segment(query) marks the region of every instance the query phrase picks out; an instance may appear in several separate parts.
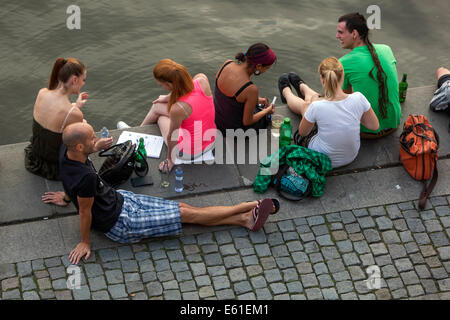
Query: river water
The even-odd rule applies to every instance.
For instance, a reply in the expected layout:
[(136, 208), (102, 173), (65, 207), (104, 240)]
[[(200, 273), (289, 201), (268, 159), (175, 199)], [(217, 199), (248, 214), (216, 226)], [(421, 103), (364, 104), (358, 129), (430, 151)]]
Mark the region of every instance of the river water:
[[(409, 87), (415, 87), (435, 84), (435, 71), (440, 65), (450, 66), (450, 15), (447, 1), (376, 1), (370, 0), (328, 1), (206, 0), (146, 0), (124, 1), (113, 0), (93, 1), (22, 1), (2, 0), (0, 18), (0, 145), (26, 141), (31, 136), (32, 111), (37, 92), (47, 84), (52, 66), (57, 57), (77, 57), (87, 66), (87, 80), (83, 91), (89, 92), (89, 100), (83, 110), (85, 118), (99, 131), (103, 125), (114, 129), (118, 119), (138, 126), (148, 111), (152, 100), (164, 92), (156, 83), (152, 76), (152, 68), (161, 58), (170, 58), (186, 66), (191, 75), (201, 72), (208, 76), (213, 87), (215, 74), (222, 63), (256, 42), (265, 42), (275, 51), (278, 62), (263, 75), (252, 79), (259, 87), (261, 96), (278, 96), (277, 79), (282, 72), (297, 71), (316, 91), (320, 87), (316, 66), (327, 56), (341, 56), (346, 53), (335, 38), (337, 18), (344, 13), (358, 11), (365, 14), (369, 5), (378, 4), (381, 14), (381, 29), (371, 31), (374, 43), (385, 43), (391, 46), (397, 59), (399, 77), (404, 72), (408, 73)], [(80, 7), (80, 29), (69, 30), (65, 21), (72, 16), (65, 11), (71, 3)]]

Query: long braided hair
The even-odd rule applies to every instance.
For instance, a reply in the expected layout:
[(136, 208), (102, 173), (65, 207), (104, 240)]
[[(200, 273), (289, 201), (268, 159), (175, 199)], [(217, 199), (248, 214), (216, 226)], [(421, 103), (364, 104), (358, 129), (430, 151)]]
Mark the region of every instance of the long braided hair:
[(364, 41), (368, 48), (374, 63), (374, 67), (369, 71), (369, 77), (375, 80), (375, 78), (373, 75), (373, 71), (375, 67), (377, 68), (376, 79), (378, 84), (379, 94), (378, 105), (379, 103), (379, 111), (382, 119), (385, 119), (387, 116), (387, 105), (389, 102), (388, 92), (388, 88), (386, 82), (387, 76), (382, 67), (377, 53), (373, 45), (369, 39), (369, 30), (367, 26), (366, 20), (362, 14), (356, 13), (350, 13), (340, 17), (338, 22), (346, 22), (346, 26), (349, 32), (351, 32), (356, 29), (359, 33), (360, 39)]

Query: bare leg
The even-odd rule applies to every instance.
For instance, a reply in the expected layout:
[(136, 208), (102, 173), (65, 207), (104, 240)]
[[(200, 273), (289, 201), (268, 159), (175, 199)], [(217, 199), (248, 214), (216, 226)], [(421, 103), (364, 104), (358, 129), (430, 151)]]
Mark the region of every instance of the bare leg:
[(438, 81), (440, 77), (446, 74), (450, 74), (450, 70), (446, 68), (442, 67), (438, 68), (436, 73), (437, 79)]
[(229, 225), (236, 225), (243, 226), (250, 229), (253, 225), (252, 209), (257, 206), (257, 201), (238, 204), (234, 206), (213, 206), (201, 208), (199, 207), (194, 207), (180, 202), (179, 207), (180, 205), (181, 221), (183, 223), (190, 223), (208, 226)]
[(164, 116), (169, 117), (167, 110), (167, 104), (165, 103), (155, 103), (157, 104), (153, 104), (151, 108), (141, 124), (141, 126), (147, 125), (148, 124), (152, 124), (157, 122), (160, 116)]

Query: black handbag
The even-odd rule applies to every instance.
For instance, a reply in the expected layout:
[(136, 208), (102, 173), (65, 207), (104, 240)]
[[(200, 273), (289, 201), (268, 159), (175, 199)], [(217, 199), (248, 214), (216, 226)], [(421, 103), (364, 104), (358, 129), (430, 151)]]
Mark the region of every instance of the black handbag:
[(148, 165), (145, 160), (146, 167), (143, 172), (135, 170), (136, 160), (136, 145), (130, 140), (126, 141), (126, 142), (114, 145), (107, 149), (100, 152), (99, 157), (107, 157), (103, 163), (99, 171), (100, 177), (106, 182), (113, 187), (116, 187), (128, 180), (134, 171), (135, 171), (138, 176), (145, 176), (148, 172)]

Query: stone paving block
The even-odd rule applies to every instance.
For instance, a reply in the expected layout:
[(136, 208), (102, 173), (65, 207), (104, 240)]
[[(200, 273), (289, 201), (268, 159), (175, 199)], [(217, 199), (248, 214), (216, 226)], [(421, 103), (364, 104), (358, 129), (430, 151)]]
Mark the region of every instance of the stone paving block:
[(361, 264), (361, 262), (357, 255), (353, 252), (345, 254), (342, 257), (346, 266), (357, 265)]
[(296, 269), (294, 268), (290, 268), (282, 270), (283, 277), (283, 281), (287, 283), (287, 282), (296, 281), (300, 278), (299, 277)]
[(295, 231), (290, 231), (292, 232), (287, 232), (283, 233), (283, 237), (284, 241), (299, 240), (299, 236), (297, 232)]
[(403, 258), (401, 259), (395, 260), (394, 263), (398, 271), (401, 272), (413, 270), (413, 266), (409, 258)]
[(389, 217), (394, 220), (395, 219), (402, 218), (403, 216), (398, 206), (396, 205), (389, 205), (385, 207)]
[(342, 211), (344, 212), (340, 212), (341, 217), (341, 221), (345, 224), (349, 224), (355, 222), (356, 220), (355, 216), (354, 215), (351, 211)]
[(373, 217), (377, 217), (386, 215), (386, 213), (385, 208), (381, 206), (376, 206), (378, 207), (374, 207), (368, 208), (369, 214)]
[(381, 238), (378, 231), (374, 229), (366, 229), (368, 230), (363, 230), (363, 233), (366, 239), (369, 244), (371, 243), (375, 243), (381, 241)]
[(57, 300), (73, 300), (72, 291), (70, 290), (65, 290), (61, 291), (57, 291), (55, 292), (55, 296)]
[[(169, 240), (164, 240), (163, 243), (164, 248), (171, 250), (180, 249), (181, 247), (181, 245), (178, 239), (167, 239)], [(212, 236), (212, 234), (210, 233), (206, 234), (209, 236)]]
[(24, 278), (20, 278), (20, 280), (22, 291), (26, 291), (33, 290), (37, 288), (35, 283), (32, 277), (22, 277)]
[(337, 292), (340, 294), (342, 294), (350, 292), (354, 290), (354, 287), (352, 281), (342, 281), (336, 283)]
[(375, 223), (372, 217), (370, 216), (363, 216), (365, 217), (361, 217), (357, 218), (358, 223), (360, 224), (361, 228), (366, 229), (372, 228), (375, 227)]
[(359, 217), (368, 216), (369, 214), (368, 210), (365, 208), (361, 208), (363, 209), (356, 209), (352, 210), (353, 214), (357, 217)]
[(434, 219), (430, 220), (427, 220), (424, 222), (427, 232), (432, 233), (432, 232), (443, 231), (443, 229), (439, 221)]
[(230, 232), (228, 231), (216, 231), (218, 232), (214, 232), (214, 236), (218, 244), (221, 245), (223, 244), (232, 242), (232, 238)]
[(107, 287), (105, 280), (103, 276), (96, 276), (98, 277), (88, 278), (89, 284), (91, 291), (96, 291), (104, 289), (108, 288)]
[(390, 290), (393, 291), (397, 290), (401, 288), (404, 288), (404, 285), (401, 279), (402, 278), (397, 277), (395, 278), (387, 279), (386, 282)]
[(281, 281), (282, 279), (282, 277), (280, 271), (277, 269), (270, 269), (272, 270), (268, 270), (264, 271), (264, 274), (265, 278), (269, 283)]
[[(309, 254), (309, 261), (314, 264), (315, 263), (324, 261), (324, 259), (321, 253), (319, 252), (315, 253), (313, 253)], [(308, 261), (307, 259), (306, 261)]]
[(81, 286), (81, 288), (80, 289), (76, 289), (72, 291), (75, 300), (90, 300), (91, 298), (91, 294), (89, 289), (88, 286), (84, 285), (86, 286)]
[(100, 290), (102, 291), (92, 292), (92, 300), (110, 300), (110, 297), (107, 291), (105, 290)]
[(267, 239), (266, 235), (263, 230), (259, 230), (258, 232), (253, 232), (249, 233), (250, 241), (255, 244), (260, 243), (264, 243), (268, 240)]
[(326, 261), (327, 260), (336, 259), (340, 257), (340, 255), (336, 247), (332, 246), (327, 246), (329, 247), (323, 247), (322, 246), (321, 251)]
[(424, 290), (421, 285), (418, 284), (416, 285), (407, 286), (407, 289), (409, 296), (414, 297), (422, 295), (425, 293)]
[(378, 265), (380, 267), (390, 264), (392, 264), (392, 260), (390, 256), (390, 255), (386, 254), (388, 255), (383, 255), (377, 256), (375, 257), (376, 265)]
[[(183, 261), (184, 259), (184, 257), (182, 251), (179, 249), (175, 249), (177, 250), (171, 250), (167, 252), (167, 255), (170, 261), (170, 262)], [(217, 249), (217, 245), (213, 245), (216, 247)]]
[(450, 208), (447, 206), (438, 206), (434, 208), (434, 209), (438, 216), (442, 217), (450, 215)]
[(397, 231), (404, 231), (408, 230), (408, 227), (406, 223), (406, 220), (402, 219), (398, 219), (393, 221), (394, 227)]
[(117, 249), (119, 256), (120, 259), (123, 260), (130, 259), (134, 259), (134, 255), (131, 247), (129, 246), (121, 246), (123, 247), (118, 247)]
[(309, 242), (304, 244), (305, 250), (305, 252), (309, 254), (317, 252), (321, 251), (320, 250), (318, 245), (317, 242), (313, 241)]
[(343, 271), (345, 270), (345, 266), (344, 265), (340, 259), (336, 259), (334, 260), (329, 260), (326, 262), (329, 269), (331, 273), (333, 273)]
[(276, 262), (274, 258), (272, 257), (265, 257), (260, 259), (261, 266), (266, 270), (272, 269), (276, 267)]
[(119, 257), (117, 251), (114, 249), (103, 249), (98, 251), (100, 258), (102, 262), (108, 262), (112, 261), (119, 260)]
[(420, 283), (419, 279), (415, 271), (410, 271), (408, 272), (400, 272), (400, 276), (402, 279), (405, 285), (410, 285)]
[(376, 264), (373, 256), (371, 253), (367, 253), (369, 254), (360, 255), (360, 258), (363, 266), (368, 266)]
[(124, 281), (123, 274), (121, 270), (109, 270), (105, 272), (108, 284), (114, 284), (123, 283)]
[(411, 231), (407, 230), (406, 231), (400, 232), (399, 233), (400, 238), (401, 242), (405, 243), (406, 242), (414, 241)]
[(240, 296), (239, 295), (252, 291), (252, 289), (249, 281), (240, 281), (242, 282), (235, 283), (234, 286), (234, 290), (236, 294), (236, 295)]
[(357, 241), (353, 243), (353, 246), (355, 250), (358, 254), (365, 254), (370, 252), (370, 249), (368, 244), (366, 241), (362, 240), (363, 241)]
[(387, 254), (388, 252), (386, 247), (384, 243), (374, 243), (369, 245), (375, 257), (376, 256), (384, 254)]
[(327, 235), (329, 232), (327, 226), (324, 224), (320, 225), (316, 225), (311, 227), (311, 228), (313, 232), (316, 237), (324, 235)]
[(450, 246), (447, 246), (443, 247), (437, 248), (439, 255), (440, 259), (444, 261), (449, 260), (450, 260)]
[(186, 281), (179, 283), (179, 286), (182, 293), (186, 292), (195, 291), (197, 290), (197, 288), (196, 284), (194, 280), (189, 280), (187, 281)]
[(319, 246), (330, 246), (334, 245), (334, 243), (331, 239), (331, 238), (329, 234), (325, 234), (327, 235), (324, 235), (316, 237), (316, 240)]
[(416, 241), (418, 245), (430, 244), (431, 242), (430, 238), (429, 238), (428, 234), (424, 233), (416, 233), (412, 235)]
[[(289, 252), (294, 252), (303, 250), (303, 247), (300, 241), (289, 241), (291, 242), (287, 242), (286, 244), (288, 248)], [(255, 247), (256, 249), (256, 246)]]
[(288, 250), (287, 246), (283, 244), (278, 246), (272, 247), (272, 253), (274, 257), (285, 257), (290, 255), (288, 251)]
[(448, 275), (445, 269), (446, 268), (441, 267), (439, 268), (431, 268), (431, 272), (433, 276), (434, 279), (440, 280), (448, 277)]
[(353, 281), (364, 279), (366, 278), (366, 276), (363, 270), (358, 266), (349, 266), (348, 269), (350, 273), (351, 277)]
[(44, 260), (44, 259), (40, 258), (42, 259), (36, 259), (31, 261), (32, 265), (32, 269), (35, 271), (43, 270), (45, 269)]
[(383, 288), (376, 291), (375, 294), (377, 298), (377, 300), (388, 300), (392, 299), (392, 297), (390, 293), (386, 288)]
[(351, 278), (349, 272), (345, 271), (339, 271), (341, 272), (336, 272), (332, 274), (333, 279), (337, 282), (349, 280), (351, 280)]
[(311, 300), (322, 300), (323, 298), (322, 291), (318, 288), (308, 288), (310, 289), (305, 289), (305, 293), (308, 299)]
[(312, 233), (304, 233), (299, 235), (301, 236), (300, 237), (303, 242), (309, 242), (314, 240), (315, 238), (314, 234)]
[(66, 271), (64, 267), (65, 266), (58, 266), (60, 267), (56, 267), (48, 268), (48, 270), (50, 277), (52, 280), (60, 278), (64, 278), (66, 275)]
[(244, 265), (247, 266), (255, 265), (259, 264), (259, 261), (256, 255), (252, 255), (250, 256), (244, 256), (242, 259)]
[(426, 264), (431, 268), (435, 268), (443, 266), (442, 265), (442, 264), (437, 256), (432, 256), (425, 259)]
[(424, 220), (436, 219), (437, 218), (435, 212), (432, 210), (426, 210), (421, 212), (421, 218)]
[(258, 289), (267, 287), (267, 283), (265, 278), (261, 276), (257, 276), (255, 277), (250, 279), (250, 281), (252, 285), (255, 289)]
[(404, 246), (400, 244), (388, 244), (388, 249), (392, 259), (403, 258), (407, 256), (407, 254), (406, 250)]
[(84, 267), (84, 269), (88, 278), (98, 276), (104, 274), (100, 264), (85, 264)]
[(335, 222), (337, 223), (331, 223), (330, 228), (331, 231), (343, 230), (344, 228), (343, 224), (341, 223)]
[(382, 231), (392, 229), (393, 225), (393, 223), (391, 219), (385, 216), (380, 217), (376, 218), (376, 222), (380, 231)]
[(1, 287), (0, 287), (2, 291), (6, 291), (11, 289), (18, 288), (19, 286), (19, 279), (18, 277), (14, 277), (14, 278), (5, 279), (1, 281)]
[(430, 236), (431, 240), (436, 247), (446, 246), (450, 245), (450, 243), (447, 237), (444, 232), (433, 232), (435, 233), (431, 233)]
[(410, 230), (414, 233), (420, 233), (425, 231), (425, 227), (420, 219), (412, 218), (408, 218), (410, 219), (406, 219), (407, 224)]
[(356, 233), (360, 232), (361, 230), (360, 225), (357, 223), (353, 223), (351, 224), (347, 224), (345, 225), (345, 229), (349, 234)]
[(323, 217), (321, 216), (314, 216), (306, 218), (307, 221), (310, 226), (320, 225), (325, 223), (325, 221)]
[(389, 244), (396, 243), (400, 243), (400, 239), (396, 231), (392, 230), (388, 230), (390, 231), (386, 231), (382, 232), (382, 237), (385, 243)]
[(439, 280), (438, 283), (439, 289), (442, 291), (450, 291), (450, 280), (448, 277), (447, 279)]
[(394, 266), (395, 265), (386, 265), (381, 268), (381, 276), (386, 279), (396, 277), (398, 277), (399, 274), (398, 273)]
[[(207, 254), (209, 253), (218, 252), (218, 246), (215, 244), (206, 244), (208, 245), (203, 245), (202, 247), (202, 251)], [(182, 260), (184, 259), (179, 259)]]
[(287, 292), (287, 288), (285, 284), (283, 283), (271, 283), (270, 286), (271, 291), (272, 289), (273, 294), (277, 295), (278, 294), (282, 294)]
[(303, 291), (303, 287), (301, 283), (302, 282), (296, 281), (292, 282), (290, 282), (286, 284), (288, 292), (292, 294), (298, 293), (302, 293)]
[(13, 290), (7, 291), (2, 293), (2, 300), (17, 300), (21, 299), (21, 294), (18, 288)]

